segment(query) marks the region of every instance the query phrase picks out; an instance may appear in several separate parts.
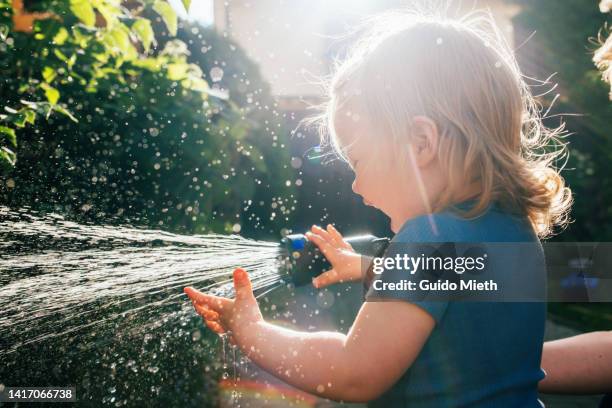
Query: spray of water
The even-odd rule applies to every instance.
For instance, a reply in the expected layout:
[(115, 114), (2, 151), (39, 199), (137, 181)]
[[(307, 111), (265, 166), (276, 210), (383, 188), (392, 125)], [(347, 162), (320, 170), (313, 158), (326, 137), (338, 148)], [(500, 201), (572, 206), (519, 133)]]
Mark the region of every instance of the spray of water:
[(120, 327), (140, 333), (194, 313), (182, 293), (183, 286), (191, 286), (217, 294), (232, 297), (231, 272), (237, 265), (247, 269), (259, 294), (265, 293), (283, 283), (277, 263), (282, 258), (278, 244), (247, 239), (234, 235), (201, 235), (187, 236), (123, 226), (102, 226), (78, 224), (56, 215), (43, 215), (27, 210), (17, 211), (0, 206), (0, 357), (13, 353), (26, 345), (83, 331), (93, 331)]

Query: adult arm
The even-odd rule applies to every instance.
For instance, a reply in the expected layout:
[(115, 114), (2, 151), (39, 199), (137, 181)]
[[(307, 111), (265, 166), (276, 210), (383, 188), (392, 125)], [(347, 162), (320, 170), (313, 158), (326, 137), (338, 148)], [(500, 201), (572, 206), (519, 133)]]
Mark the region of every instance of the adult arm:
[(547, 376), (539, 383), (539, 391), (545, 393), (578, 394), (594, 394), (612, 392), (612, 331), (598, 331), (579, 335), (567, 338), (545, 342), (543, 348), (542, 367)]

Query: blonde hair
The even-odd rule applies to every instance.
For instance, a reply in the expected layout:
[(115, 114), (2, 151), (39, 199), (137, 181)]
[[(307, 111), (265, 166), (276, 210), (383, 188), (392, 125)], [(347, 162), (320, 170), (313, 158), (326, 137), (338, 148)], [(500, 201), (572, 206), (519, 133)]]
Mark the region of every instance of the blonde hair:
[[(440, 138), (438, 156), (448, 181), (448, 187), (436, 203), (431, 203), (430, 210), (435, 212), (453, 205), (458, 190), (476, 180), (482, 191), (470, 211), (460, 213), (465, 217), (474, 217), (486, 209), (493, 199), (508, 211), (527, 216), (540, 238), (550, 237), (556, 227), (565, 227), (569, 221), (569, 211), (572, 204), (571, 192), (554, 166), (566, 155), (563, 124), (552, 130), (542, 124), (541, 108), (534, 99), (520, 71), (513, 53), (501, 35), (488, 11), (474, 11), (456, 19), (443, 17), (434, 13), (412, 8), (390, 11), (367, 18), (352, 34), (360, 35), (343, 60), (335, 60), (332, 76), (324, 83), (327, 97), (324, 103), (315, 107), (321, 113), (304, 119), (303, 124), (317, 125), (323, 144), (330, 143), (338, 155), (345, 158), (334, 130), (335, 115), (346, 102), (356, 99), (363, 108), (363, 112), (398, 149), (405, 152), (412, 118), (420, 114), (431, 118), (437, 126)], [(409, 152), (403, 157), (410, 161)]]

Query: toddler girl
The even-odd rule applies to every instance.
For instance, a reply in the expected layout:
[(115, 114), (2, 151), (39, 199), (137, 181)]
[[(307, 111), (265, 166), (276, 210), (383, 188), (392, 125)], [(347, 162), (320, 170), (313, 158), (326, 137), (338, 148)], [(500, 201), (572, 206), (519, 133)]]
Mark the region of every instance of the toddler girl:
[[(353, 191), (390, 218), (395, 243), (428, 242), (532, 242), (540, 248), (539, 259), (530, 267), (534, 282), (546, 281), (539, 240), (566, 224), (572, 196), (553, 164), (563, 150), (545, 147), (558, 140), (561, 129), (547, 129), (542, 123), (536, 105), (520, 73), (515, 58), (487, 13), (477, 12), (455, 20), (405, 10), (381, 14), (364, 22), (365, 31), (342, 62), (336, 64), (324, 112), (314, 120), (321, 125), (322, 135), (355, 172)], [(234, 270), (235, 300), (204, 294), (192, 288), (184, 289), (209, 328), (219, 333), (230, 332), (232, 340), (257, 365), (302, 390), (335, 400), (368, 401), (374, 406), (446, 407), (451, 406), (538, 407), (537, 384), (545, 376), (540, 367), (545, 318), (545, 302), (466, 302), (418, 299), (403, 291), (388, 295), (390, 302), (374, 301), (387, 296), (370, 290), (348, 334), (333, 332), (300, 332), (279, 327), (263, 320), (246, 271)], [(307, 236), (321, 249), (334, 268), (314, 280), (315, 287), (361, 279), (361, 259), (331, 225), (325, 229), (314, 226)], [(501, 265), (492, 273), (507, 277), (515, 272), (510, 264)]]

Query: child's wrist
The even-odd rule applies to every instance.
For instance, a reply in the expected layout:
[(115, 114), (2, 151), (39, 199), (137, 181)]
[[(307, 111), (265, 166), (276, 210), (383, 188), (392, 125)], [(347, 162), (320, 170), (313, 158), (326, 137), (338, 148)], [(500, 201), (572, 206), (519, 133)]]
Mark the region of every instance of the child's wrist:
[(348, 274), (351, 278), (350, 281), (364, 281), (365, 277), (364, 268), (365, 265), (369, 265), (371, 261), (371, 257), (364, 255), (356, 253), (355, 259), (353, 260), (354, 264), (350, 268), (350, 273)]
[(246, 357), (251, 358), (256, 355), (260, 355), (260, 351), (257, 347), (258, 340), (263, 339), (265, 342), (264, 329), (265, 322), (262, 318), (262, 321), (252, 322), (242, 326), (235, 332), (233, 332), (233, 336), (235, 343)]
[(363, 286), (366, 291), (369, 289), (374, 278), (374, 275), (372, 267), (373, 257), (369, 257), (363, 256), (361, 267), (366, 269), (362, 274), (362, 280)]
[(243, 322), (238, 325), (229, 326), (229, 330), (235, 340), (237, 345), (241, 346), (241, 344), (251, 344), (253, 339), (258, 336), (260, 332), (260, 328), (261, 324), (265, 322), (262, 318), (261, 320), (249, 322)]

